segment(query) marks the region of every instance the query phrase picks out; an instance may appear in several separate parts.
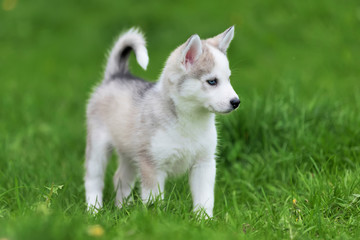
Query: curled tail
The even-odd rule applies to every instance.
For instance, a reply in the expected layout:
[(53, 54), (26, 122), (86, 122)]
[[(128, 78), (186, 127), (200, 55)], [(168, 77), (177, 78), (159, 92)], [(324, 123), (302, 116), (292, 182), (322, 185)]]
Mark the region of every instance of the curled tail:
[(139, 30), (135, 28), (131, 28), (131, 29), (124, 33), (120, 35), (114, 46), (110, 52), (107, 62), (105, 73), (105, 82), (111, 79), (113, 75), (118, 74), (126, 74), (129, 72), (128, 65), (128, 60), (131, 50), (135, 51), (135, 55), (138, 63), (145, 71), (149, 61), (147, 50), (145, 46), (146, 42), (143, 35)]

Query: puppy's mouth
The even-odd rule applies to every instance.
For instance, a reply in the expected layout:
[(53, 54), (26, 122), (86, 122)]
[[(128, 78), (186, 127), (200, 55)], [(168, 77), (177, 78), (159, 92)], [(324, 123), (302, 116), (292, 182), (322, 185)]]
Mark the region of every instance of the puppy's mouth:
[(228, 109), (227, 111), (217, 112), (219, 114), (228, 114), (234, 110), (236, 109)]
[(209, 106), (208, 109), (211, 113), (220, 114), (224, 114), (224, 115), (229, 113), (233, 111), (234, 110), (236, 109), (230, 108), (224, 111), (219, 111), (215, 110), (212, 106)]

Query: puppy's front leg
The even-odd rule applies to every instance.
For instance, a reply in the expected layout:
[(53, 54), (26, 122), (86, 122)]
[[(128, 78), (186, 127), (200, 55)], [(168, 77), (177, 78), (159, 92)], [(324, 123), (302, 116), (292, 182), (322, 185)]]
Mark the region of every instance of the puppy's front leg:
[(214, 190), (216, 170), (215, 158), (210, 160), (197, 162), (192, 166), (189, 179), (193, 200), (194, 211), (197, 211), (201, 209), (204, 209), (206, 213), (209, 217), (213, 217), (214, 195)]

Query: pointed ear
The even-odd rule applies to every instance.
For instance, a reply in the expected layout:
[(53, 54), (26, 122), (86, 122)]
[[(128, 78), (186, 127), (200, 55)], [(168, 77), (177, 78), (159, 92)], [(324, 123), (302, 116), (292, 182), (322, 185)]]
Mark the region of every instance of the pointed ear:
[(229, 46), (234, 36), (234, 26), (232, 26), (229, 28), (224, 32), (212, 38), (206, 40), (210, 43), (210, 44), (216, 47), (225, 54), (226, 54), (227, 49)]
[(187, 41), (184, 48), (182, 52), (182, 63), (187, 70), (198, 58), (199, 58), (202, 53), (202, 46), (200, 38), (198, 35), (192, 35)]

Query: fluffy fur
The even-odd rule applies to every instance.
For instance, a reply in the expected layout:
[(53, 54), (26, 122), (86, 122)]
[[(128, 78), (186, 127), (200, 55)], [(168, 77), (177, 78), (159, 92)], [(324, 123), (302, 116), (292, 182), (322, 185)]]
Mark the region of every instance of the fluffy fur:
[(137, 29), (132, 29), (120, 36), (110, 53), (102, 83), (94, 90), (87, 107), (87, 123), (86, 170), (85, 178), (86, 198), (89, 209), (97, 209), (102, 207), (102, 192), (104, 185), (104, 175), (110, 150), (115, 149), (119, 158), (119, 166), (113, 179), (116, 193), (116, 205), (120, 207), (131, 192), (137, 176), (141, 178), (141, 198), (146, 202), (158, 197), (162, 197), (166, 178), (184, 173), (189, 170), (191, 193), (192, 191), (194, 210), (203, 209), (209, 217), (213, 215), (215, 175), (216, 168), (215, 157), (217, 141), (217, 132), (215, 126), (215, 113), (227, 113), (237, 108), (240, 102), (230, 83), (230, 72), (226, 51), (234, 35), (234, 28), (232, 27), (213, 38), (201, 41), (198, 35), (193, 35), (183, 44), (173, 51), (168, 59), (158, 82), (150, 83), (131, 75), (128, 69), (128, 59), (131, 49), (135, 52), (136, 58), (140, 66), (146, 70), (149, 61), (143, 35)]

